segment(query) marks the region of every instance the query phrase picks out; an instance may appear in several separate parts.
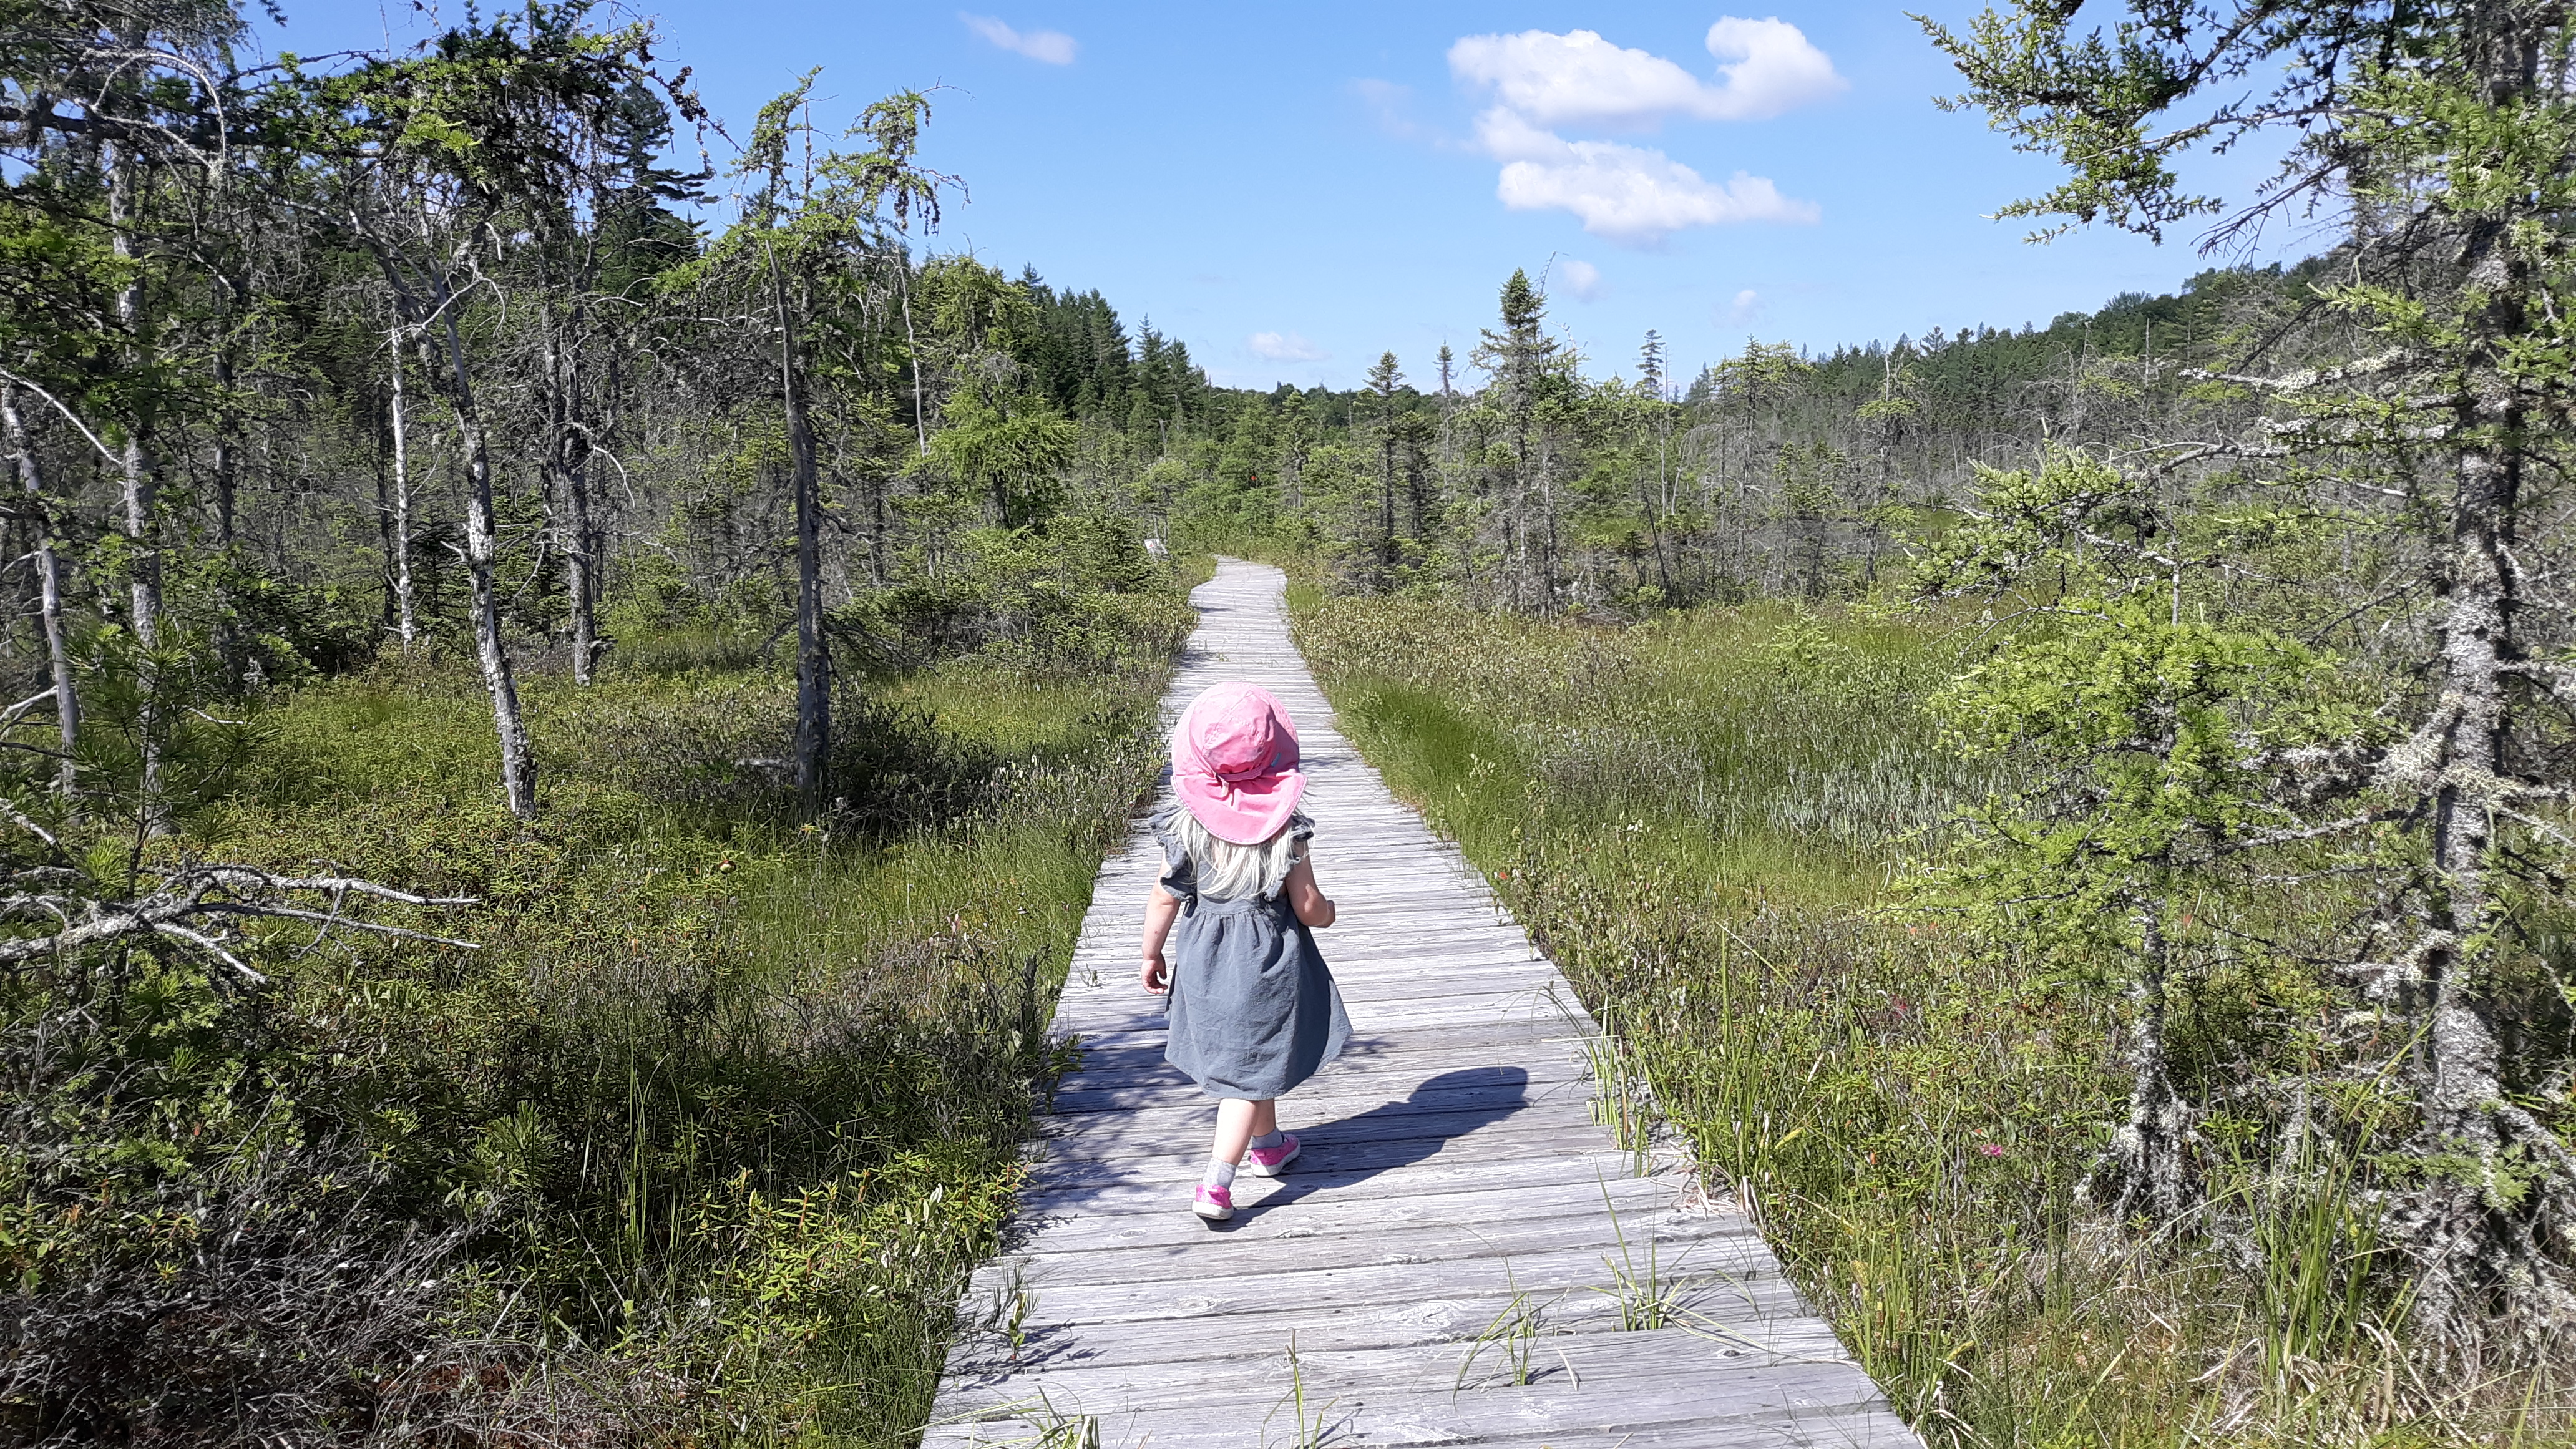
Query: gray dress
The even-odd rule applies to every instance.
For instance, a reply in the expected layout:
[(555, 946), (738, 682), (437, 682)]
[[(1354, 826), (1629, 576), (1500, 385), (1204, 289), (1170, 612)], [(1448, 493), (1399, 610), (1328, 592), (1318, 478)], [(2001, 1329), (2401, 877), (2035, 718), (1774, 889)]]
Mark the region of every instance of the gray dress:
[[(1351, 1029), (1338, 990), (1307, 926), (1298, 920), (1284, 893), (1217, 901), (1199, 896), (1192, 861), (1163, 820), (1155, 826), (1168, 863), (1159, 883), (1182, 907), (1166, 947), (1171, 977), (1166, 1057), (1212, 1097), (1260, 1100), (1282, 1096), (1340, 1054)], [(1289, 827), (1300, 842), (1312, 834), (1312, 825), (1301, 813)]]

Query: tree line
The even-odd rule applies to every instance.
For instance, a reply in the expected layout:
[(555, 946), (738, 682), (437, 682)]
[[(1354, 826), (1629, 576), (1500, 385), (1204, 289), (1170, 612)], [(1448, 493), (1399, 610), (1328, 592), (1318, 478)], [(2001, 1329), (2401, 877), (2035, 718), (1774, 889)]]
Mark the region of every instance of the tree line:
[[(2243, 327), (2248, 306), (2297, 294), (2305, 274), (2209, 272), (2178, 298), (2130, 298), (2034, 332), (1975, 329), (1811, 358), (1762, 342), (1685, 380), (1650, 334), (1630, 376), (1593, 380), (1524, 276), (1505, 286), (1495, 327), (1409, 374), (1391, 353), (1352, 391), (1215, 389), (1178, 339), (1124, 323), (1108, 299), (928, 248), (951, 182), (919, 159), (928, 99), (900, 94), (833, 125), (814, 116), (808, 76), (757, 115), (738, 148), (638, 26), (600, 29), (575, 5), (455, 28), (413, 54), (237, 64), (242, 27), (228, 7), (31, 6), (11, 36), (5, 104), (13, 274), (0, 384), (17, 487), (18, 622), (0, 643), (25, 677), (50, 683), (62, 752), (79, 736), (83, 667), (117, 668), (144, 686), (240, 692), (440, 647), (468, 651), (492, 701), (502, 789), (523, 818), (538, 809), (540, 771), (517, 715), (515, 673), (533, 662), (587, 680), (621, 634), (682, 624), (792, 632), (808, 703), (796, 759), (807, 798), (822, 803), (832, 664), (1017, 629), (976, 571), (993, 535), (1070, 518), (1183, 541), (1315, 543), (1360, 587), (1455, 587), (1509, 608), (1626, 611), (1783, 591), (1823, 597), (1876, 579), (1908, 508), (1941, 505), (1981, 462), (2008, 459), (2040, 437), (2107, 436)], [(145, 711), (134, 744), (149, 768), (184, 710)]]

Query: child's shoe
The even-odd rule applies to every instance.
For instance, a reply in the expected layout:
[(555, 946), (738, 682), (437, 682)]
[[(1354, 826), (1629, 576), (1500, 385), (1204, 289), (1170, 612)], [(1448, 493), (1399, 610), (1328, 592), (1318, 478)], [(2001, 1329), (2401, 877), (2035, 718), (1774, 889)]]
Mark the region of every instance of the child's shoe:
[(1202, 1183), (1196, 1190), (1193, 1211), (1207, 1221), (1218, 1222), (1229, 1220), (1234, 1214), (1230, 1187)]
[(1299, 1155), (1302, 1143), (1294, 1133), (1286, 1133), (1278, 1146), (1268, 1149), (1250, 1147), (1242, 1164), (1244, 1170), (1259, 1176), (1276, 1177)]

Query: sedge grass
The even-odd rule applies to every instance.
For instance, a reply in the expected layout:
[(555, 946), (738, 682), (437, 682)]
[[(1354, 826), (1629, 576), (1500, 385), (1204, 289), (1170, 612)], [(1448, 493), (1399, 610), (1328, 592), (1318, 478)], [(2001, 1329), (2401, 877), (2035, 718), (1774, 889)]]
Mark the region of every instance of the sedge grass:
[(1940, 919), (1888, 910), (1893, 872), (1989, 781), (1945, 751), (1924, 699), (1959, 666), (1958, 639), (1930, 622), (1775, 605), (1697, 610), (1622, 629), (1485, 614), (1436, 599), (1329, 597), (1298, 587), (1290, 596), (1296, 634), (1351, 738), (1492, 880), (1615, 1039), (1607, 1048), (1693, 1148), (1711, 1186), (1753, 1212), (1798, 1283), (1912, 1424), (1935, 1446), (2371, 1445), (2568, 1442), (2567, 1395), (2533, 1374), (2480, 1384), (2438, 1383), (2395, 1332), (2404, 1307), (2373, 1273), (2370, 1213), (2337, 1163), (2287, 1172), (2242, 1163), (2219, 1187), (2261, 1229), (2227, 1245), (2193, 1238), (2140, 1240), (2081, 1211), (2076, 1188), (2120, 1115), (2117, 1002), (2083, 982), (2032, 978), (1990, 953), (1961, 950)]
[(1101, 857), (1153, 776), (1159, 669), (1048, 679), (960, 665), (846, 691), (840, 777), (851, 794), (806, 820), (758, 766), (784, 739), (793, 687), (731, 645), (687, 638), (637, 655), (587, 690), (545, 675), (526, 681), (527, 708), (545, 778), (541, 818), (522, 825), (492, 799), (490, 719), (468, 674), (447, 665), (395, 666), (277, 698), (260, 716), (264, 764), (209, 826), (203, 849), (291, 865), (321, 858), (359, 874), (480, 900), (440, 928), (482, 944), (473, 954), (392, 947), (294, 975), (289, 985), (329, 1063), (295, 1086), (309, 1111), (366, 1134), (416, 1214), (479, 1225), (449, 1311), (456, 1334), (495, 1345), (494, 1389), (566, 1440), (900, 1445), (914, 1441), (928, 1412), (963, 1275), (991, 1248), (1018, 1181), (1024, 1120), (1069, 1062), (1043, 1030)]

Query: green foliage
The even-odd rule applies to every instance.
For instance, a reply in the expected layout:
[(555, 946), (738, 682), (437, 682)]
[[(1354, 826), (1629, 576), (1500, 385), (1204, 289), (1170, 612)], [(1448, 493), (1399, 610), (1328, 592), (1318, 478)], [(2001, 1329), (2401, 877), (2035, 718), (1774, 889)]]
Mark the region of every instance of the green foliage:
[(268, 711), (261, 775), (201, 847), (251, 859), (329, 854), (355, 870), (477, 895), (484, 904), (452, 923), (482, 944), (470, 957), (395, 948), (263, 961), (282, 981), (265, 995), (224, 988), (204, 966), (142, 957), (128, 976), (82, 976), (96, 1002), (56, 978), (17, 977), (9, 1003), (13, 1055), (49, 1031), (43, 1139), (11, 1142), (9, 1265), (23, 1304), (100, 1279), (108, 1264), (194, 1275), (187, 1245), (228, 1218), (227, 1174), (253, 1172), (271, 1218), (333, 1222), (384, 1249), (415, 1223), (471, 1230), (470, 1255), (432, 1269), (441, 1291), (397, 1301), (414, 1319), (395, 1347), (455, 1363), (465, 1340), (593, 1345), (617, 1371), (702, 1384), (760, 1423), (893, 1443), (923, 1411), (959, 1272), (987, 1247), (1009, 1196), (1028, 1093), (1057, 1069), (1041, 1030), (1099, 850), (1151, 773), (1154, 674), (1125, 685), (1026, 687), (964, 737), (921, 716), (904, 763), (881, 759), (849, 817), (885, 819), (898, 776), (967, 772), (981, 804), (933, 809), (887, 836), (819, 837), (718, 810), (687, 782), (692, 741), (788, 710), (779, 689), (623, 683), (596, 697), (538, 696), (541, 748), (573, 762), (545, 826), (528, 838), (482, 797), (482, 721), (452, 679), (330, 685)]
[(573, 149), (581, 125), (607, 122), (632, 85), (651, 78), (643, 59), (651, 38), (648, 25), (603, 32), (590, 28), (588, 3), (534, 4), (488, 23), (473, 18), (442, 33), (427, 53), (410, 59), (373, 58), (350, 70), (315, 74), (292, 61), (262, 96), (264, 124), (280, 129), (271, 141), (311, 157), (357, 158), (391, 174), (413, 167), (446, 178), (477, 206), (500, 207), (562, 194), (583, 164)]
[(933, 435), (925, 461), (942, 469), (974, 498), (991, 500), (993, 514), (1007, 528), (1045, 520), (1061, 502), (1060, 472), (1072, 461), (1076, 428), (1035, 398), (1011, 399), (989, 397), (984, 389), (969, 387), (960, 390), (948, 403), (940, 430)]
[[(1986, 798), (2040, 799), (2057, 764), (2107, 755), (2175, 837), (2227, 817), (2226, 775), (2124, 746), (2147, 719), (2195, 720), (2213, 750), (2224, 713), (2268, 689), (2303, 698), (2320, 662), (2275, 638), (2175, 627), (2139, 602), (2124, 643), (2110, 622), (2052, 615), (2023, 654), (1974, 652), (1973, 614), (1701, 609), (1618, 630), (1303, 590), (1292, 596), (1298, 633), (1351, 735), (1394, 786), (1458, 841), (1559, 963), (1610, 1033), (1613, 1066), (1693, 1148), (1713, 1190), (1731, 1191), (1914, 1428), (1936, 1446), (2457, 1442), (2553, 1429), (2537, 1377), (2459, 1395), (2390, 1337), (2406, 1304), (2390, 1292), (2380, 1221), (2358, 1157), (2323, 1134), (2263, 1145), (2259, 1102), (2241, 1089), (2313, 1047), (2295, 1024), (2322, 1005), (2301, 971), (2252, 955), (2211, 963), (2168, 1025), (2178, 1070), (2195, 1088), (2238, 1091), (2212, 1134), (2215, 1217), (2242, 1226), (2244, 1238), (2134, 1245), (2077, 1206), (2124, 1096), (2119, 919), (2088, 947), (2066, 909), (2053, 970), (2028, 924), (2006, 941), (1951, 915), (1903, 909), (1888, 887), (1907, 859), (1956, 841), (1961, 869), (2012, 848), (1949, 823)], [(2311, 1128), (2402, 1117), (2385, 1081), (2338, 1079), (2308, 1099)], [(1942, 703), (1996, 749), (1969, 756), (1945, 741), (1934, 705)], [(2011, 870), (2055, 900), (2077, 883), (2032, 856)], [(2116, 841), (2068, 836), (2103, 860)], [(2086, 647), (2125, 650), (2118, 663), (2088, 661)], [(2025, 695), (2048, 712), (2015, 720)]]
[(934, 576), (859, 596), (832, 619), (878, 669), (912, 669), (943, 660), (1031, 676), (1070, 677), (1153, 667), (1176, 651), (1195, 621), (1170, 568), (1147, 557), (1130, 521), (1103, 514), (1062, 514), (1037, 527), (977, 529), (961, 535), (962, 557)]
[[(1015, 1187), (1025, 1117), (1070, 1059), (1043, 1029), (1097, 866), (1161, 761), (1154, 706), (1187, 609), (1118, 522), (1066, 515), (1047, 540), (995, 532), (985, 575), (1059, 602), (969, 659), (844, 688), (837, 801), (809, 820), (771, 765), (793, 723), (793, 684), (717, 657), (682, 671), (625, 667), (588, 690), (542, 678), (528, 692), (538, 750), (559, 763), (541, 822), (524, 827), (489, 797), (489, 719), (463, 670), (425, 663), (273, 693), (240, 726), (172, 704), (208, 651), (175, 633), (149, 657), (111, 633), (88, 671), (82, 816), (43, 806), (51, 764), (35, 756), (11, 797), (56, 822), (60, 851), (17, 831), (11, 851), (53, 857), (108, 900), (188, 857), (332, 869), (474, 900), (462, 910), (393, 908), (385, 923), (472, 938), (477, 950), (255, 922), (232, 947), (265, 984), (175, 940), (66, 952), (0, 973), (0, 1054), (19, 1093), (0, 1154), (0, 1252), (17, 1352), (63, 1368), (12, 1413), (120, 1426), (193, 1415), (191, 1431), (355, 1433), (387, 1414), (653, 1441), (741, 1432), (894, 1445), (925, 1415), (964, 1272), (991, 1247)], [(134, 734), (159, 730), (160, 795), (181, 835), (148, 836)], [(157, 710), (129, 681), (157, 669)]]

